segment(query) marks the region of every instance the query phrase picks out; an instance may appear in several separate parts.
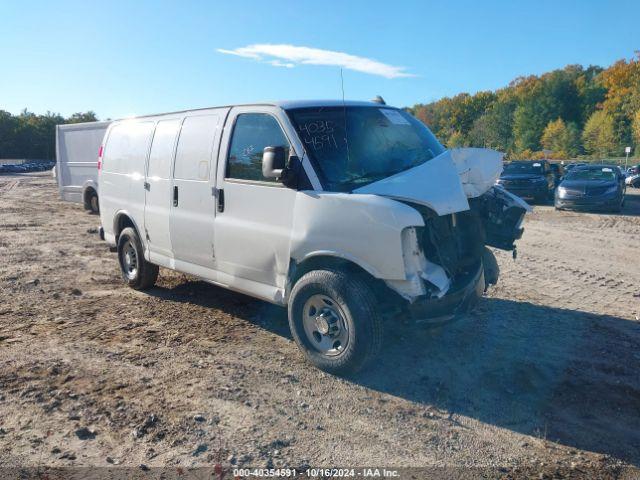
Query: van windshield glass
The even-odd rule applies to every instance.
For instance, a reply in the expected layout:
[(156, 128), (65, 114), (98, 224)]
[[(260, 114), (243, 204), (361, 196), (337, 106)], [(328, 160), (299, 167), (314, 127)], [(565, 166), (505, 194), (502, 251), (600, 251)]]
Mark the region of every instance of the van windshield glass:
[(425, 125), (404, 111), (388, 108), (342, 106), (293, 109), (287, 111), (312, 161), (330, 190), (339, 191), (349, 191), (424, 163), (442, 153), (445, 149)]

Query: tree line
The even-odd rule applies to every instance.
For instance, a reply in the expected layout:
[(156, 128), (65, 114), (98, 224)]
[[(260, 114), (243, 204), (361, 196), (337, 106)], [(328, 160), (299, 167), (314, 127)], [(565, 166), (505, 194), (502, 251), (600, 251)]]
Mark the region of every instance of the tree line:
[(544, 74), (517, 78), (506, 87), (495, 91), (482, 91), (472, 95), (464, 93), (426, 104), (418, 104), (407, 109), (431, 128), (435, 135), (449, 147), (471, 146), (491, 148), (506, 152), (510, 158), (573, 158), (584, 156), (605, 158), (623, 156), (625, 147), (640, 145), (640, 52), (636, 52), (635, 57), (618, 61), (606, 69), (596, 66), (571, 65)]
[(55, 159), (55, 126), (59, 124), (97, 121), (96, 114), (92, 111), (76, 113), (67, 118), (55, 113), (49, 112), (43, 115), (38, 115), (25, 109), (17, 116), (0, 109), (0, 159)]

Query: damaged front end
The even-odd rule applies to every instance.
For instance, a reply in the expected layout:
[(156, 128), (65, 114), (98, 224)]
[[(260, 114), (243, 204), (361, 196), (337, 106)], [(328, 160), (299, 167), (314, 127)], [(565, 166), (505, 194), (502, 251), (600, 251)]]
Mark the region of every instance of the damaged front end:
[(522, 236), (524, 214), (531, 209), (524, 201), (494, 184), (502, 169), (502, 156), (499, 152), (483, 149), (458, 149), (446, 152), (426, 166), (409, 173), (381, 181), (367, 187), (365, 191), (395, 198), (417, 210), (423, 218), (424, 226), (406, 228), (403, 232), (403, 247), (406, 281), (386, 281), (387, 285), (407, 300), (414, 317), (422, 318), (439, 317), (467, 310), (482, 294), (488, 285), (497, 283), (498, 270), (497, 263), (487, 246), (505, 250), (515, 250), (515, 241)]
[(498, 275), (497, 264), (488, 246), (506, 250), (515, 250), (515, 242), (523, 233), (522, 222), (527, 209), (498, 187), (492, 187), (485, 193), (476, 198), (469, 199), (470, 210), (440, 216), (424, 205), (408, 203), (422, 215), (425, 225), (406, 229), (403, 233), (403, 245), (405, 249), (405, 266), (410, 282), (386, 282), (390, 287), (409, 301), (409, 310), (414, 318), (430, 318), (448, 316), (469, 310), (490, 284), (496, 284)]

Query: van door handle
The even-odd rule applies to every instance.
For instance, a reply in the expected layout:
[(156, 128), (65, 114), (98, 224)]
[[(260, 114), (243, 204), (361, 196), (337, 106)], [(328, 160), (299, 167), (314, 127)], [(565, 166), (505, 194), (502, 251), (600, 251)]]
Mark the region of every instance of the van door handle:
[(217, 192), (217, 211), (221, 213), (224, 211), (225, 203), (224, 194), (224, 190), (222, 189), (218, 189)]
[(176, 207), (178, 206), (178, 187), (176, 186), (174, 186), (173, 193), (173, 206)]
[(144, 184), (144, 189), (148, 191), (150, 191), (150, 183), (145, 181)]

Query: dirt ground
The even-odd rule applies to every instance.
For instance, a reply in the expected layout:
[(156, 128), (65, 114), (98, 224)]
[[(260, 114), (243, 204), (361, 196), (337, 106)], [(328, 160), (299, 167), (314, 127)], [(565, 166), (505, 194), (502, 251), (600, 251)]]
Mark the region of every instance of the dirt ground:
[(373, 368), (349, 380), (325, 374), (307, 365), (290, 337), (284, 310), (171, 271), (161, 270), (158, 287), (143, 293), (126, 288), (120, 281), (116, 257), (97, 236), (99, 217), (85, 213), (80, 205), (60, 202), (54, 179), (47, 174), (0, 176), (0, 466), (172, 466), (223, 465), (278, 466), (423, 466), (494, 467), (513, 474), (532, 467), (550, 475), (568, 471), (579, 477), (602, 471), (618, 477), (621, 467), (640, 467), (640, 191), (629, 193), (623, 215), (558, 212), (545, 205), (528, 215), (516, 262), (508, 252), (497, 251), (501, 272), (500, 284), (491, 290), (473, 314), (437, 329), (406, 325), (389, 325), (382, 358)]

